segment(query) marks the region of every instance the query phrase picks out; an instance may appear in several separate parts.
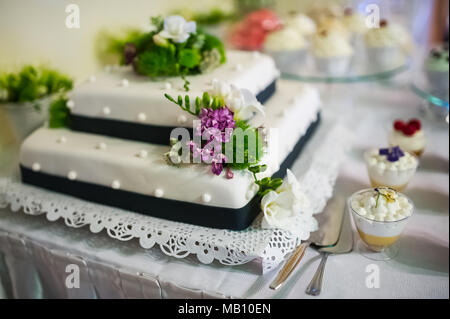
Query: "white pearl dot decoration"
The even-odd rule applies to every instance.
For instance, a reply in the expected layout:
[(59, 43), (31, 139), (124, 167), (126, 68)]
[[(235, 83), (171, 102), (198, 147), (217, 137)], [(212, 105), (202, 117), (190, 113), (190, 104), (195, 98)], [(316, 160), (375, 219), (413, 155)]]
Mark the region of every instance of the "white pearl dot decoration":
[(77, 173), (74, 171), (70, 171), (67, 176), (69, 180), (75, 180), (77, 177)]
[(252, 55), (254, 59), (255, 58), (259, 58), (260, 56), (260, 52), (256, 51), (253, 51)]
[(172, 88), (172, 84), (169, 82), (165, 82), (164, 87), (164, 88), (168, 90)]
[(106, 143), (102, 142), (101, 142), (96, 145), (96, 149), (103, 150), (105, 150), (107, 147)]
[(111, 113), (111, 109), (108, 107), (106, 106), (102, 108), (102, 113), (105, 115), (109, 115)]
[(164, 193), (163, 189), (159, 188), (157, 189), (156, 189), (154, 193), (155, 197), (161, 198), (162, 196), (163, 198)]
[(114, 180), (111, 185), (112, 188), (115, 189), (119, 189), (121, 186), (120, 182), (118, 180)]
[(110, 73), (112, 70), (112, 66), (111, 65), (107, 65), (108, 66), (105, 66), (104, 70), (106, 71), (104, 72)]
[(129, 86), (129, 82), (128, 79), (122, 79), (121, 82), (121, 86), (123, 87), (127, 87)]
[(89, 82), (91, 82), (91, 83), (96, 81), (96, 77), (93, 75), (92, 74), (89, 78)]
[(234, 69), (237, 71), (241, 71), (242, 69), (242, 64), (239, 63), (235, 65)]
[(140, 150), (138, 154), (135, 156), (142, 158), (146, 158), (148, 156), (148, 152), (145, 150)]
[(36, 162), (32, 164), (32, 170), (36, 172), (40, 171), (41, 169), (41, 165), (38, 163)]
[(73, 100), (68, 100), (66, 103), (66, 107), (70, 109), (70, 110), (74, 108), (75, 104)]
[(64, 136), (62, 136), (57, 139), (57, 143), (65, 143), (67, 142), (67, 138)]
[(180, 115), (179, 117), (178, 115), (177, 121), (179, 124), (183, 124), (186, 123), (187, 119), (188, 118), (184, 115)]
[(208, 193), (204, 193), (202, 196), (202, 200), (205, 204), (206, 203), (210, 202), (212, 198), (210, 194)]
[(138, 121), (142, 122), (146, 121), (147, 117), (145, 113), (139, 113), (137, 117)]

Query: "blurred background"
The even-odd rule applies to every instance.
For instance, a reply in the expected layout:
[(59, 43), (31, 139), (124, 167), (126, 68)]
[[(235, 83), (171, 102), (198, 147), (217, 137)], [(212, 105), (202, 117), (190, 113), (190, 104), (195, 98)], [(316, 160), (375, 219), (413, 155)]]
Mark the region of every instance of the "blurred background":
[[(99, 71), (104, 65), (105, 60), (99, 59), (103, 43), (100, 35), (116, 33), (126, 27), (145, 29), (149, 27), (149, 16), (176, 12), (181, 12), (185, 15), (205, 14), (214, 10), (235, 15), (231, 21), (239, 20), (246, 12), (263, 7), (269, 8), (282, 16), (293, 11), (302, 12), (309, 12), (320, 7), (330, 9), (351, 7), (363, 12), (363, 8), (368, 4), (374, 3), (380, 5), (382, 18), (396, 18), (411, 34), (418, 48), (428, 48), (431, 43), (443, 42), (448, 36), (448, 0), (378, 0), (363, 1), (341, 0), (317, 0), (313, 1), (299, 0), (191, 0), (187, 1), (171, 0), (158, 1), (138, 0), (127, 1), (117, 0), (0, 0), (0, 73), (14, 70), (25, 64), (44, 64), (55, 68), (73, 77), (78, 82)], [(65, 23), (67, 15), (66, 6), (72, 3), (78, 5), (80, 12), (80, 28), (67, 28)], [(8, 125), (4, 111), (0, 107), (0, 148), (11, 143), (11, 129)]]

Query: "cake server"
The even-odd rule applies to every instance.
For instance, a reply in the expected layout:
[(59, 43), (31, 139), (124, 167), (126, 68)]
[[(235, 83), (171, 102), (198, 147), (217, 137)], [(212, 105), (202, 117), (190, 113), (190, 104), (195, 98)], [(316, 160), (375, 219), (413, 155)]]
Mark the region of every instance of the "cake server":
[(340, 254), (347, 253), (352, 251), (353, 245), (353, 234), (351, 226), (350, 217), (348, 213), (344, 213), (343, 223), (342, 226), (338, 241), (335, 246), (321, 248), (320, 250), (322, 258), (318, 268), (306, 290), (307, 294), (315, 296), (319, 295), (321, 291), (323, 275), (327, 258), (331, 254)]
[(321, 214), (316, 215), (316, 218), (319, 224), (319, 229), (311, 234), (308, 240), (301, 243), (295, 250), (283, 266), (270, 286), (270, 288), (275, 290), (281, 287), (282, 285), (300, 262), (306, 250), (311, 244), (320, 247), (335, 245), (338, 240), (342, 222), (342, 218), (344, 214), (345, 200), (340, 197), (334, 197), (329, 200), (324, 210)]

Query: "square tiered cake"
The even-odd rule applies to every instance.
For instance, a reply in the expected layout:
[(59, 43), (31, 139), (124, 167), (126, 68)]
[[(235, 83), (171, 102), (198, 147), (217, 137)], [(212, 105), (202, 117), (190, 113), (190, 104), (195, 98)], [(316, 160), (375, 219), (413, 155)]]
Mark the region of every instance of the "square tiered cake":
[[(170, 77), (156, 82), (135, 74), (130, 66), (112, 68), (80, 85), (71, 93), (67, 105), (70, 110), (70, 127), (56, 129), (44, 127), (39, 129), (26, 139), (22, 146), (20, 160), (23, 182), (92, 201), (162, 218), (216, 228), (241, 229), (248, 227), (259, 212), (260, 200), (257, 195), (259, 189), (254, 177), (282, 177), (298, 155), (318, 124), (320, 100), (316, 89), (287, 80), (278, 80), (279, 74), (271, 57), (259, 53), (232, 51), (227, 53), (227, 62), (208, 73), (187, 76), (183, 79)], [(264, 152), (258, 162), (266, 168), (256, 174), (248, 170), (230, 169), (211, 173), (210, 166), (202, 164), (169, 165), (165, 154), (170, 150), (169, 137), (172, 130), (177, 127), (188, 128), (193, 134), (193, 122), (196, 118), (195, 113), (185, 111), (179, 102), (172, 103), (163, 96), (186, 95), (193, 101), (204, 92), (209, 92), (217, 81), (246, 89), (264, 105), (264, 113), (247, 115), (245, 127), (264, 127), (268, 132)], [(220, 104), (223, 99), (217, 98), (216, 105)], [(188, 82), (190, 91), (185, 90)]]

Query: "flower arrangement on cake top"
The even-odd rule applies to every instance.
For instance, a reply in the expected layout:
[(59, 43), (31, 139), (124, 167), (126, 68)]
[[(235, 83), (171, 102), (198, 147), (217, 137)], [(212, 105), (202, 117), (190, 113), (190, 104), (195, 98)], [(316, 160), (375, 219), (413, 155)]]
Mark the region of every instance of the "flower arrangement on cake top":
[(288, 170), (286, 179), (267, 177), (260, 179), (256, 175), (267, 171), (267, 165), (260, 163), (264, 150), (264, 132), (262, 127), (255, 128), (249, 124), (249, 120), (257, 113), (265, 114), (262, 106), (251, 92), (215, 79), (211, 90), (203, 93), (202, 97), (196, 97), (193, 103), (188, 95), (175, 98), (165, 93), (165, 97), (170, 101), (176, 104), (185, 111), (198, 118), (193, 125), (193, 139), (185, 140), (173, 139), (170, 151), (165, 154), (167, 162), (171, 165), (196, 164), (209, 164), (214, 175), (221, 176), (225, 169), (225, 177), (231, 180), (234, 176), (233, 170), (247, 170), (253, 175), (254, 183), (258, 186), (257, 195), (260, 199), (260, 206), (264, 216), (261, 227), (266, 228), (282, 228), (295, 233), (299, 232), (296, 222), (299, 218), (307, 223), (310, 231), (317, 230), (317, 223), (313, 216), (312, 207), (307, 197), (301, 190), (298, 182), (294, 174)]
[(170, 76), (182, 76), (207, 72), (226, 62), (226, 58), (223, 43), (217, 38), (198, 29), (194, 21), (186, 21), (182, 16), (174, 15), (164, 18), (160, 16), (151, 18), (153, 30), (146, 33), (136, 33), (118, 46), (123, 50), (122, 63), (128, 65), (132, 65), (137, 73), (151, 77)]
[[(190, 152), (189, 157), (183, 159), (183, 162), (206, 163), (211, 164), (211, 171), (216, 175), (220, 175), (225, 167), (227, 170), (227, 177), (232, 178), (231, 168), (236, 169), (245, 169), (258, 163), (263, 152), (262, 150), (263, 142), (257, 128), (251, 127), (247, 121), (257, 112), (264, 113), (262, 106), (251, 92), (245, 89), (241, 89), (218, 80), (214, 80), (212, 90), (203, 93), (202, 97), (196, 97), (192, 104), (188, 94), (184, 98), (180, 96), (176, 99), (165, 93), (166, 98), (180, 107), (185, 111), (198, 118), (194, 126), (194, 139), (187, 143)], [(170, 163), (177, 164), (181, 161), (178, 153), (182, 151), (178, 142), (172, 146), (171, 151), (167, 154), (170, 158)]]

